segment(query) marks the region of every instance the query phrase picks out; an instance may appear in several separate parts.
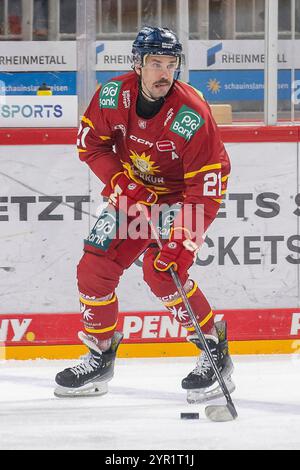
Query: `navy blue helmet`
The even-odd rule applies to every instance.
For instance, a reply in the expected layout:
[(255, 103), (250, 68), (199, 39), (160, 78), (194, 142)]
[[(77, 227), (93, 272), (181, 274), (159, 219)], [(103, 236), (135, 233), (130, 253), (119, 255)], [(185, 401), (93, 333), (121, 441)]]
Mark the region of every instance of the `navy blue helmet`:
[(133, 44), (132, 49), (133, 58), (134, 64), (144, 65), (144, 57), (149, 54), (154, 55), (168, 55), (178, 57), (178, 67), (179, 69), (182, 61), (182, 46), (174, 32), (167, 27), (161, 28), (158, 27), (144, 26), (139, 32)]

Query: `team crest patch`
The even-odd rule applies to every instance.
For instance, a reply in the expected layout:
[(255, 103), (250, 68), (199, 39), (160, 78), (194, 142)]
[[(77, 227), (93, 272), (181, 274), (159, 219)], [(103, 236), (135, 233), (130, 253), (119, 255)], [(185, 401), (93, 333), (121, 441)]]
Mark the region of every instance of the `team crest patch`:
[(138, 119), (138, 126), (142, 129), (146, 129), (147, 125), (146, 121), (140, 119), (139, 121)]
[(193, 135), (202, 127), (205, 121), (197, 112), (190, 108), (185, 105), (180, 108), (180, 109), (172, 123), (170, 130), (182, 137), (186, 140), (190, 140)]
[(102, 88), (100, 92), (100, 108), (106, 109), (104, 108), (114, 109), (118, 108), (119, 95), (120, 93), (122, 82), (118, 81), (113, 81), (106, 83)]

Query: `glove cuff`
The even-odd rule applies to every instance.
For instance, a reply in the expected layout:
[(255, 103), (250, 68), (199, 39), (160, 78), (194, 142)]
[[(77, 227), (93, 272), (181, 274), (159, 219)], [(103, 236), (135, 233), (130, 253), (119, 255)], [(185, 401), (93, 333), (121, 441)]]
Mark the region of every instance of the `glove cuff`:
[[(165, 272), (168, 271), (173, 265), (174, 270), (176, 271), (178, 270), (178, 266), (176, 262), (175, 261), (171, 261), (168, 263), (160, 259), (161, 255), (161, 251), (156, 257), (153, 264), (154, 264), (155, 269), (161, 272)], [(169, 249), (170, 248), (169, 245), (172, 243), (176, 243), (174, 242), (169, 242), (168, 244)]]
[(170, 233), (169, 240), (172, 240), (182, 242), (186, 239), (192, 240), (191, 232), (185, 227), (181, 226), (171, 227)]
[(137, 204), (139, 203), (147, 206), (151, 206), (156, 203), (158, 199), (158, 195), (152, 190), (146, 187), (142, 184), (133, 180), (128, 176), (126, 172), (119, 172), (114, 175), (111, 180), (111, 186), (114, 193), (110, 196), (110, 200), (115, 206), (117, 203), (117, 197), (122, 195), (127, 196), (128, 200), (131, 201), (130, 204)]
[(118, 182), (122, 177), (123, 176), (125, 177), (130, 181), (125, 172), (119, 172), (115, 174), (114, 174), (112, 178), (111, 177), (110, 185), (111, 183), (111, 187), (113, 190), (118, 183)]
[(169, 239), (172, 241), (181, 243), (186, 250), (192, 252), (197, 252), (199, 248), (199, 247), (192, 239), (191, 232), (185, 227), (172, 227), (171, 230)]

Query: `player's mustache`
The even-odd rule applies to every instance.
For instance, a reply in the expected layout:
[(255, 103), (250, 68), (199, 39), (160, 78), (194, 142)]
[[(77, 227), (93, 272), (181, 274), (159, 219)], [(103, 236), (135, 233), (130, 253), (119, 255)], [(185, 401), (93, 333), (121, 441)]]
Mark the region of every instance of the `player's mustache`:
[(159, 81), (154, 83), (154, 85), (170, 85), (171, 83), (167, 80), (161, 80)]

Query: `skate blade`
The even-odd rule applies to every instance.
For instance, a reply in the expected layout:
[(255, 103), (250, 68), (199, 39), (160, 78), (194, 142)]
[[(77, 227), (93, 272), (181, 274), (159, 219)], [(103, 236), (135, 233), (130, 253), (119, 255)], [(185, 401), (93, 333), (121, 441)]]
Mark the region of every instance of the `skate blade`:
[(77, 388), (70, 388), (59, 386), (54, 390), (54, 395), (58, 398), (72, 398), (81, 397), (102, 396), (108, 392), (108, 382), (93, 382), (95, 383), (86, 384), (85, 386)]
[(213, 406), (215, 405), (207, 406), (205, 409), (205, 413), (208, 419), (215, 422), (226, 422), (235, 420), (238, 416), (236, 411), (233, 405), (229, 404), (225, 405), (219, 405)]
[[(225, 396), (217, 381), (212, 387), (205, 389), (195, 389), (187, 390), (187, 402), (190, 404), (199, 404)], [(228, 389), (229, 393), (233, 393), (236, 387), (231, 377), (226, 377), (228, 378), (224, 378), (225, 383)]]

